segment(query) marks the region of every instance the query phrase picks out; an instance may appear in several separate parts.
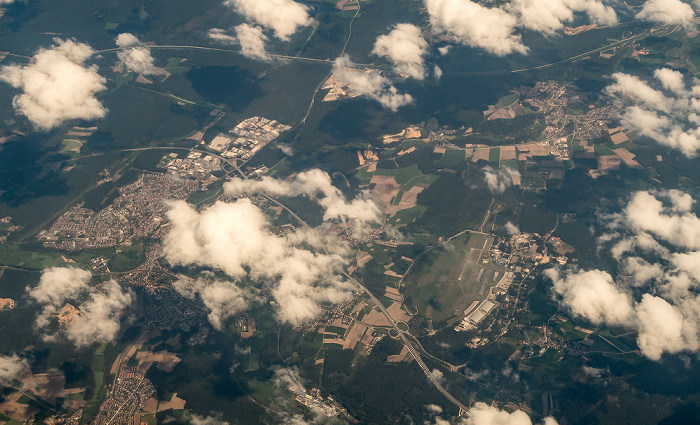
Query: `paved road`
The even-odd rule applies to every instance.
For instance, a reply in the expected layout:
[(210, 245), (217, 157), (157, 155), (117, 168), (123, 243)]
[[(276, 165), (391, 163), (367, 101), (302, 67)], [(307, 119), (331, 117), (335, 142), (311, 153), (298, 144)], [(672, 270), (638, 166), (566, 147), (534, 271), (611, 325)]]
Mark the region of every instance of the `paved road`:
[[(445, 397), (462, 411), (467, 411), (468, 409), (464, 404), (446, 390), (439, 381), (432, 376), (431, 371), (424, 362), (420, 354), (411, 343), (404, 332), (398, 326), (396, 322), (382, 304), (364, 285), (344, 271), (342, 273), (349, 281), (353, 283), (365, 293), (366, 293), (386, 318), (393, 328), (398, 334), (404, 344), (423, 371), (428, 379)], [(308, 224), (292, 211), (280, 202), (269, 196), (265, 195), (265, 197), (288, 211), (306, 230), (311, 228)]]
[(404, 332), (399, 328), (397, 324), (380, 301), (363, 285), (358, 281), (343, 271), (343, 275), (357, 286), (371, 298), (375, 304), (385, 316), (391, 325), (398, 333), (404, 344), (418, 364), (424, 372), (429, 380), (449, 401), (462, 410), (466, 411), (469, 409), (463, 403), (449, 393), (433, 375), (423, 360), (420, 354), (410, 342)]

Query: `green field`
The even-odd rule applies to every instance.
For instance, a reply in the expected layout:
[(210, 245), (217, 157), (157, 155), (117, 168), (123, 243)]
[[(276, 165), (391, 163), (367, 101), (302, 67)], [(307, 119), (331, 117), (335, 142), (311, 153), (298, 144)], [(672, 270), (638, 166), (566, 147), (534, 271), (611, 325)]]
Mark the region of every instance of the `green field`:
[(508, 168), (512, 170), (517, 171), (519, 168), (519, 164), (518, 160), (502, 160), (504, 161), (500, 161), (499, 166), (500, 164), (500, 168)]
[(420, 313), (436, 322), (445, 321), (454, 316), (460, 315), (473, 301), (485, 298), (479, 294), (481, 284), (476, 280), (481, 268), (477, 266), (479, 255), (484, 244), (488, 247), (488, 236), (477, 234), (459, 236), (451, 241), (444, 250), (435, 250), (419, 260), (423, 266), (418, 273), (407, 279), (405, 294), (410, 297)]
[(61, 144), (61, 146), (58, 152), (60, 154), (66, 154), (75, 157), (80, 156), (80, 153), (72, 150), (73, 149), (82, 147), (82, 143), (77, 142), (69, 139), (64, 139)]
[(9, 243), (0, 245), (0, 265), (22, 267), (30, 269), (42, 270), (48, 268), (58, 266), (69, 266), (70, 264), (64, 260), (61, 253), (53, 252), (42, 252), (23, 250), (20, 245)]
[(209, 185), (208, 189), (204, 191), (199, 191), (190, 196), (190, 197), (187, 201), (195, 206), (199, 206), (206, 202), (213, 202), (217, 197), (223, 193), (223, 181), (218, 181)]
[(427, 207), (420, 205), (415, 206), (415, 207), (400, 211), (387, 221), (394, 226), (399, 227), (407, 224), (412, 222), (420, 217), (424, 214), (427, 209)]
[(416, 164), (407, 167), (403, 167), (395, 169), (382, 169), (378, 168), (375, 173), (377, 175), (394, 176), (397, 183), (403, 185), (407, 183), (411, 180), (416, 177), (420, 177), (424, 176)]
[(344, 335), (347, 329), (335, 326), (326, 326), (325, 328), (325, 332), (334, 333), (341, 335)]
[(373, 173), (368, 172), (367, 169), (369, 167), (364, 167), (362, 168), (357, 170), (354, 177), (358, 179), (360, 185), (367, 184), (369, 184), (373, 175)]
[(104, 354), (108, 343), (103, 343), (96, 349), (92, 367), (95, 385), (92, 396), (82, 417), (80, 423), (85, 423), (96, 414), (100, 404), (106, 395), (106, 391), (104, 387), (104, 371), (105, 363)]
[(116, 271), (126, 271), (134, 269), (145, 260), (145, 250), (143, 242), (140, 242), (130, 246), (122, 246), (117, 249), (117, 253), (115, 257), (111, 262), (111, 267)]
[(507, 107), (511, 105), (517, 101), (519, 99), (520, 95), (518, 93), (514, 93), (500, 99), (500, 104), (501, 102), (502, 107)]
[(466, 158), (466, 151), (459, 149), (447, 149), (441, 158), (435, 162), (435, 166), (441, 168), (459, 168), (465, 164)]
[(489, 162), (493, 164), (499, 164), (500, 158), (500, 148), (491, 148), (489, 152)]
[(440, 177), (432, 174), (425, 175), (417, 176), (411, 179), (404, 185), (402, 187), (395, 198), (392, 201), (392, 205), (398, 205), (400, 202), (404, 193), (412, 188), (416, 186), (420, 186), (426, 189)]
[(613, 151), (607, 146), (603, 144), (595, 144), (594, 147), (595, 155), (597, 156), (601, 156), (616, 155), (614, 151)]

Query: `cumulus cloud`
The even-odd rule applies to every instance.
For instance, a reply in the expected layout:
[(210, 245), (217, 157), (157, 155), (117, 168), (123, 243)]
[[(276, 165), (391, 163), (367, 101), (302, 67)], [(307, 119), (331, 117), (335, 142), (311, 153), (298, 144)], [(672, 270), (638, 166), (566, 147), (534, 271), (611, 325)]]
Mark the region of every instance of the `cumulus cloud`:
[(26, 360), (21, 358), (15, 354), (8, 356), (0, 356), (0, 384), (10, 384), (22, 374), (26, 370), (30, 368)]
[(427, 72), (424, 57), (428, 52), (428, 43), (422, 36), (420, 28), (414, 25), (402, 23), (397, 25), (389, 34), (379, 36), (376, 41), (373, 48), (372, 53), (379, 56), (384, 57), (391, 61), (396, 72), (401, 74), (405, 74), (412, 78), (420, 80), (425, 79)]
[(185, 414), (185, 418), (189, 423), (191, 425), (229, 425), (229, 423), (221, 419), (220, 415), (218, 416), (203, 416), (186, 412)]
[(173, 283), (173, 288), (182, 295), (190, 299), (194, 299), (198, 295), (208, 311), (208, 320), (213, 327), (218, 330), (222, 330), (222, 321), (246, 309), (247, 305), (246, 294), (232, 282), (221, 281), (202, 278), (192, 279), (183, 276)]
[(697, 265), (700, 258), (700, 243), (694, 240), (700, 233), (700, 219), (692, 212), (694, 201), (688, 194), (675, 190), (635, 193), (620, 213), (600, 216), (606, 223), (608, 233), (601, 237), (601, 249), (609, 249), (614, 259), (618, 261), (620, 274), (616, 280), (609, 273), (598, 270), (573, 270), (563, 273), (553, 268), (545, 273), (553, 282), (553, 290), (557, 299), (575, 315), (586, 319), (595, 324), (606, 324), (624, 327), (638, 332), (637, 343), (644, 356), (656, 361), (666, 354), (700, 351), (700, 296), (695, 293), (700, 284), (700, 269)]
[[(700, 249), (700, 219), (691, 210), (693, 199), (689, 195), (677, 190), (653, 193), (642, 191), (634, 194), (619, 219), (636, 233), (651, 234), (664, 241), (681, 247), (695, 250)], [(664, 206), (664, 200), (668, 204)]]
[(434, 65), (433, 70), (433, 76), (437, 79), (439, 80), (442, 77), (443, 73), (442, 69), (437, 65)]
[(67, 300), (75, 297), (89, 288), (88, 283), (92, 276), (90, 272), (82, 269), (69, 267), (52, 267), (43, 271), (38, 285), (28, 291), (28, 296), (43, 306), (42, 310), (36, 320), (36, 324), (37, 328), (44, 328), (49, 324), (51, 316), (56, 314), (58, 311)]
[(210, 29), (207, 34), (209, 38), (220, 43), (232, 45), (239, 44), (241, 48), (241, 54), (249, 58), (268, 62), (272, 59), (270, 55), (267, 51), (266, 44), (268, 38), (264, 33), (262, 28), (244, 23), (233, 28), (237, 36), (229, 35), (225, 30), (217, 28)]
[(512, 183), (512, 176), (515, 174), (519, 175), (519, 172), (507, 168), (496, 170), (489, 166), (483, 167), (484, 174), (484, 178), (490, 191), (496, 194), (502, 194)]
[(369, 232), (372, 224), (378, 224), (381, 219), (381, 213), (378, 207), (370, 198), (368, 192), (361, 192), (358, 197), (350, 201), (332, 184), (330, 176), (324, 171), (317, 169), (313, 169), (296, 175), (292, 181), (283, 181), (264, 176), (259, 180), (245, 180), (238, 178), (234, 178), (223, 186), (225, 193), (232, 196), (238, 196), (256, 194), (260, 193), (277, 196), (291, 196), (308, 195), (318, 203), (324, 210), (324, 221), (335, 220), (351, 224), (354, 235), (361, 236)]
[(614, 10), (600, 1), (592, 0), (513, 0), (507, 8), (518, 17), (521, 25), (526, 28), (549, 35), (553, 34), (563, 28), (564, 24), (573, 21), (575, 12), (585, 12), (591, 21), (597, 24), (608, 25), (617, 23), (617, 16)]
[(282, 40), (288, 40), (291, 35), (295, 33), (298, 27), (306, 26), (311, 24), (312, 20), (309, 15), (309, 8), (292, 0), (226, 0), (224, 4), (231, 7), (251, 21), (271, 29), (274, 31), (276, 37)]
[(693, 19), (695, 15), (693, 9), (690, 5), (679, 0), (647, 0), (643, 6), (641, 11), (636, 15), (637, 19), (647, 20), (664, 24), (674, 24), (681, 25), (687, 28), (694, 28)]
[(273, 380), (277, 385), (294, 392), (299, 392), (304, 391), (304, 383), (302, 379), (296, 366), (292, 366), (276, 369), (274, 371), (274, 376)]
[(53, 267), (43, 271), (38, 286), (28, 291), (28, 295), (42, 306), (42, 310), (36, 319), (36, 327), (43, 332), (46, 339), (54, 339), (57, 335), (46, 332), (46, 328), (67, 300), (87, 296), (87, 300), (77, 307), (79, 313), (68, 328), (62, 330), (67, 339), (80, 348), (96, 341), (104, 342), (113, 340), (119, 330), (119, 313), (133, 302), (133, 293), (127, 289), (123, 290), (119, 284), (114, 281), (110, 281), (98, 289), (87, 285), (91, 278), (91, 273), (82, 269), (63, 267)]
[(365, 97), (375, 100), (385, 108), (395, 112), (401, 107), (413, 103), (412, 95), (399, 93), (395, 86), (385, 77), (376, 71), (365, 71), (354, 68), (355, 64), (346, 56), (342, 56), (335, 60), (333, 68), (333, 75), (337, 79), (352, 87), (354, 91)]
[(583, 373), (588, 376), (592, 377), (596, 377), (600, 376), (605, 373), (609, 371), (608, 370), (600, 368), (591, 367), (583, 364), (582, 369)]
[(528, 49), (522, 42), (522, 37), (514, 32), (518, 24), (518, 19), (504, 10), (496, 7), (490, 8), (469, 0), (425, 0), (426, 7), (430, 17), (430, 22), (435, 30), (449, 35), (462, 44), (483, 49), (490, 53), (500, 56), (515, 53), (527, 54)]
[(511, 235), (516, 235), (520, 233), (520, 230), (517, 225), (513, 224), (512, 222), (508, 221), (504, 226), (506, 231)]
[(95, 342), (106, 342), (114, 340), (120, 328), (119, 313), (134, 302), (134, 295), (132, 291), (121, 287), (117, 282), (112, 280), (104, 285), (99, 291), (92, 291), (90, 299), (79, 306), (80, 314), (75, 319), (74, 323), (65, 332), (67, 338), (79, 347), (87, 346)]
[(96, 94), (106, 89), (105, 78), (99, 75), (97, 65), (88, 66), (85, 62), (95, 53), (89, 45), (69, 40), (55, 39), (52, 47), (39, 49), (28, 65), (9, 65), (0, 69), (0, 79), (15, 88), (19, 89), (23, 92), (13, 98), (13, 105), (16, 111), (25, 116), (39, 129), (48, 130), (70, 119), (81, 119), (90, 120), (104, 117), (107, 111), (97, 99)]
[(207, 32), (207, 36), (212, 40), (226, 44), (236, 44), (237, 42), (236, 37), (229, 35), (224, 29), (216, 28), (212, 28)]
[(312, 229), (293, 232), (281, 237), (272, 233), (265, 214), (247, 199), (243, 198), (231, 203), (218, 202), (199, 212), (183, 201), (170, 202), (167, 216), (171, 223), (171, 230), (164, 240), (164, 256), (173, 265), (198, 265), (220, 269), (235, 280), (248, 277), (269, 287), (269, 291), (278, 308), (278, 318), (296, 325), (314, 317), (323, 310), (318, 304), (322, 302), (336, 303), (348, 298), (351, 286), (337, 274), (346, 263), (343, 255), (347, 255), (347, 246)]
[(633, 315), (632, 301), (630, 295), (624, 292), (614, 284), (612, 276), (606, 272), (598, 270), (582, 271), (572, 271), (563, 275), (556, 269), (549, 269), (545, 271), (545, 275), (552, 280), (555, 293), (560, 297), (560, 301), (568, 307), (575, 316), (582, 317), (597, 325), (605, 323), (615, 325), (627, 325)]
[(241, 46), (241, 53), (248, 58), (265, 61), (269, 61), (271, 58), (266, 50), (266, 42), (268, 39), (261, 28), (243, 23), (235, 27), (236, 37)]
[[(476, 402), (469, 410), (466, 414), (467, 417), (461, 421), (460, 425), (532, 425), (532, 422), (527, 414), (519, 410), (517, 410), (511, 413), (486, 404), (482, 402)], [(555, 425), (558, 423), (551, 417), (546, 417), (543, 421), (543, 425)]]
[[(526, 425), (532, 425), (532, 421), (527, 414), (520, 410), (517, 410), (511, 413), (494, 407), (482, 402), (476, 402), (466, 413), (466, 417), (459, 418), (455, 420), (446, 420), (438, 416), (434, 417), (432, 422), (426, 422), (426, 425), (434, 424), (437, 425)], [(551, 417), (547, 417), (543, 419), (542, 425), (557, 425), (557, 421)], [(440, 413), (436, 410), (429, 409), (431, 413), (435, 414)]]
[(444, 411), (443, 410), (440, 406), (434, 404), (430, 404), (425, 407), (433, 414), (440, 414)]
[(430, 373), (430, 378), (441, 384), (444, 382), (444, 376), (442, 372), (438, 369), (433, 369)]
[(116, 41), (117, 46), (121, 49), (117, 54), (118, 58), (126, 67), (130, 71), (145, 75), (150, 75), (156, 73), (156, 68), (154, 64), (154, 59), (151, 54), (150, 49), (140, 42), (137, 37), (130, 33), (122, 33), (117, 36)]
[(280, 143), (277, 146), (285, 155), (290, 157), (295, 155), (294, 154), (294, 149), (290, 144)]
[[(634, 129), (664, 145), (679, 150), (688, 157), (695, 157), (700, 146), (700, 84), (696, 80), (690, 88), (685, 82), (682, 75), (677, 71), (663, 68), (654, 71), (654, 80), (648, 83), (635, 76), (622, 73), (616, 73), (612, 75), (614, 83), (607, 87), (606, 91), (609, 95), (619, 98), (624, 105), (622, 123), (629, 128)], [(655, 89), (652, 85), (659, 86)]]
[[(584, 13), (592, 23), (600, 25), (612, 25), (618, 22), (617, 15), (614, 9), (606, 4), (607, 0), (513, 0), (498, 7), (489, 7), (472, 0), (424, 0), (434, 30), (449, 36), (459, 43), (484, 50), (499, 57), (514, 53), (527, 54), (530, 49), (523, 44), (519, 30), (524, 28), (547, 35), (552, 35), (563, 29), (564, 25), (573, 22), (577, 13)], [(447, 54), (449, 46), (438, 48), (441, 55)]]
[(67, 267), (52, 267), (43, 271), (38, 285), (29, 291), (29, 296), (38, 302), (45, 304), (60, 304), (69, 298), (74, 296), (88, 287), (87, 284), (91, 277), (91, 272), (79, 268)]

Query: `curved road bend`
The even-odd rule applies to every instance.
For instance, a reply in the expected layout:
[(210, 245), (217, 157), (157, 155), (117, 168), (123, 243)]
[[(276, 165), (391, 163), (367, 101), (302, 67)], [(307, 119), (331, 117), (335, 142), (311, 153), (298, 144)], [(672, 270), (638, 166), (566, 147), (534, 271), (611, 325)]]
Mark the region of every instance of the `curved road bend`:
[(398, 333), (404, 344), (423, 371), (431, 383), (452, 403), (463, 411), (467, 411), (469, 409), (463, 403), (449, 393), (435, 377), (433, 377), (430, 370), (423, 360), (420, 354), (410, 342), (403, 331), (399, 328), (397, 324), (380, 301), (363, 285), (358, 281), (345, 272), (342, 272), (343, 275), (366, 293), (380, 309), (391, 325)]

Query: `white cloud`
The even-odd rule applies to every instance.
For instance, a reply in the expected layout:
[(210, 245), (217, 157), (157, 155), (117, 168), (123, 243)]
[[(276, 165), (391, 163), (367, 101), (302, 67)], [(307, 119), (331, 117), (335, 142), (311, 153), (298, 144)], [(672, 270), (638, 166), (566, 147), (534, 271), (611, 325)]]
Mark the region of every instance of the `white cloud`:
[[(643, 135), (653, 138), (658, 142), (669, 147), (679, 150), (688, 157), (694, 157), (700, 147), (700, 91), (700, 84), (696, 81), (692, 87), (688, 88), (679, 72), (664, 68), (654, 71), (654, 81), (650, 84), (637, 77), (621, 73), (612, 74), (612, 78), (615, 82), (605, 89), (610, 96), (618, 97), (625, 105), (622, 120), (623, 125), (639, 131)], [(665, 92), (660, 89), (653, 88), (651, 84), (659, 85)]]
[(526, 28), (549, 35), (553, 34), (563, 28), (564, 24), (573, 21), (575, 12), (585, 12), (591, 21), (597, 24), (608, 25), (617, 23), (617, 16), (614, 10), (600, 1), (592, 0), (513, 0), (507, 8), (519, 18), (520, 25)]
[(700, 337), (698, 333), (698, 326), (700, 322), (698, 315), (698, 302), (696, 298), (684, 302), (692, 304), (679, 307), (673, 305), (662, 298), (648, 294), (644, 294), (637, 310), (639, 325), (639, 331), (638, 344), (643, 353), (652, 360), (659, 360), (664, 352), (673, 353), (690, 350), (697, 351), (700, 346)]
[(82, 269), (66, 267), (53, 267), (43, 271), (38, 285), (27, 292), (29, 296), (42, 305), (42, 310), (35, 320), (36, 327), (43, 332), (46, 339), (55, 339), (57, 335), (46, 333), (45, 329), (64, 303), (70, 299), (86, 296), (89, 298), (77, 307), (80, 313), (75, 318), (71, 326), (62, 330), (66, 337), (78, 347), (86, 346), (96, 341), (112, 341), (120, 328), (118, 313), (133, 302), (133, 293), (129, 290), (122, 290), (119, 284), (114, 281), (109, 281), (100, 288), (95, 288), (88, 285), (91, 278), (91, 272)]
[(420, 28), (414, 25), (402, 23), (397, 25), (389, 34), (379, 36), (376, 41), (373, 48), (372, 53), (390, 60), (394, 66), (394, 70), (398, 73), (407, 75), (412, 78), (420, 80), (424, 79), (427, 73), (425, 64), (424, 57), (428, 52), (428, 43), (422, 36)]
[(433, 414), (440, 414), (444, 411), (443, 410), (440, 406), (434, 404), (430, 404), (425, 407)]
[(295, 155), (294, 154), (294, 149), (290, 144), (280, 143), (277, 146), (285, 155), (290, 157)]
[(192, 414), (188, 412), (185, 413), (185, 418), (189, 423), (191, 425), (229, 425), (229, 423), (222, 420), (220, 416), (201, 416), (196, 414)]
[(107, 111), (97, 99), (96, 94), (106, 89), (105, 78), (99, 75), (97, 65), (88, 66), (84, 63), (95, 53), (89, 45), (69, 40), (54, 39), (55, 43), (52, 47), (39, 49), (28, 65), (11, 65), (3, 67), (0, 71), (1, 80), (23, 92), (13, 98), (13, 105), (16, 111), (25, 116), (39, 129), (48, 130), (70, 119), (81, 119), (90, 120), (104, 117)]
[(662, 84), (664, 88), (673, 92), (677, 94), (681, 94), (685, 93), (686, 89), (685, 83), (683, 79), (683, 75), (678, 71), (673, 70), (666, 68), (662, 68), (654, 71), (654, 75)]
[(167, 215), (171, 223), (171, 230), (164, 240), (164, 255), (172, 265), (195, 265), (211, 267), (222, 270), (235, 280), (247, 277), (270, 286), (270, 294), (276, 302), (279, 319), (296, 325), (314, 317), (321, 312), (320, 302), (338, 303), (348, 297), (351, 286), (337, 275), (346, 262), (343, 257), (347, 252), (347, 246), (314, 230), (295, 231), (285, 236), (277, 236), (271, 233), (265, 214), (245, 198), (231, 203), (217, 202), (199, 213), (183, 201), (170, 202)]
[(619, 265), (620, 278), (614, 280), (610, 274), (599, 270), (559, 272), (553, 269), (545, 273), (554, 281), (554, 291), (561, 303), (575, 314), (594, 323), (619, 326), (638, 332), (637, 343), (644, 356), (657, 361), (666, 353), (700, 352), (700, 296), (695, 293), (700, 286), (700, 243), (696, 239), (700, 233), (700, 219), (692, 212), (694, 201), (688, 194), (675, 190), (635, 193), (620, 213), (600, 217), (607, 221), (608, 232), (599, 238), (601, 250), (608, 248)]
[(216, 28), (212, 28), (207, 32), (207, 36), (211, 39), (225, 44), (237, 44), (237, 38), (226, 33), (225, 29)]
[(451, 45), (447, 45), (447, 46), (440, 47), (438, 48), (438, 52), (443, 56), (447, 55), (452, 47)]
[(39, 303), (46, 304), (61, 304), (67, 299), (73, 297), (82, 291), (88, 288), (88, 283), (92, 276), (90, 272), (79, 268), (67, 267), (52, 267), (43, 271), (38, 286), (28, 291), (29, 296)]
[(241, 46), (241, 53), (248, 58), (265, 61), (269, 61), (271, 58), (266, 50), (266, 42), (268, 39), (263, 32), (261, 28), (243, 23), (235, 27), (236, 37)]
[(627, 325), (633, 316), (632, 301), (630, 295), (616, 287), (610, 274), (597, 270), (569, 272), (562, 277), (558, 269), (547, 269), (544, 274), (552, 280), (554, 291), (560, 298), (561, 302), (567, 306), (575, 316), (582, 317), (597, 325), (605, 323), (615, 325)]
[[(525, 412), (518, 410), (511, 413), (507, 411), (499, 409), (482, 402), (476, 402), (466, 413), (466, 417), (455, 418), (448, 420), (436, 415), (440, 414), (442, 410), (439, 406), (431, 405), (427, 406), (430, 413), (433, 416), (432, 421), (426, 421), (424, 425), (531, 425), (533, 424), (530, 418)], [(547, 417), (543, 419), (542, 425), (557, 425), (557, 421), (551, 417)]]
[(298, 27), (310, 25), (312, 21), (308, 13), (309, 9), (305, 6), (297, 3), (292, 0), (226, 0), (224, 4), (235, 9), (249, 20), (258, 24), (272, 29), (275, 33), (276, 37), (282, 40), (288, 40), (291, 35), (295, 33)]
[(296, 366), (287, 367), (281, 368), (274, 370), (274, 376), (273, 380), (277, 385), (290, 390), (294, 392), (303, 392), (305, 388), (304, 386), (304, 382), (300, 376), (299, 372)]
[[(674, 191), (656, 193), (644, 192), (635, 193), (625, 209), (622, 218), (627, 226), (636, 232), (644, 232), (652, 234), (658, 238), (681, 248), (700, 249), (700, 219), (689, 210), (688, 198), (681, 195), (679, 191)], [(669, 202), (670, 206), (664, 206), (663, 201)]]
[(11, 384), (16, 379), (25, 371), (29, 369), (29, 366), (26, 360), (21, 358), (15, 354), (8, 356), (0, 356), (0, 384)]
[[(460, 422), (460, 425), (532, 425), (532, 422), (527, 414), (522, 411), (518, 410), (511, 413), (486, 404), (482, 402), (476, 402), (466, 414), (468, 416)], [(555, 425), (558, 423), (553, 418), (548, 417), (543, 420), (543, 425)]]
[(282, 195), (289, 196), (308, 195), (318, 203), (324, 210), (323, 221), (335, 220), (350, 224), (355, 235), (359, 237), (371, 231), (371, 225), (381, 223), (381, 213), (378, 207), (370, 198), (369, 192), (361, 192), (358, 197), (350, 201), (336, 188), (332, 184), (330, 176), (325, 172), (318, 169), (313, 169), (296, 175), (292, 181), (283, 181), (264, 176), (259, 180), (245, 180), (238, 178), (234, 178), (223, 186), (225, 193), (232, 196), (239, 196), (260, 193), (278, 196)]
[(499, 194), (503, 193), (512, 183), (512, 176), (515, 174), (519, 175), (519, 172), (506, 168), (500, 169), (497, 171), (489, 166), (483, 168), (485, 180), (489, 189), (492, 193)]
[(336, 58), (333, 68), (333, 74), (336, 79), (352, 87), (352, 89), (363, 96), (377, 101), (385, 108), (395, 112), (401, 107), (413, 103), (413, 97), (409, 94), (401, 94), (391, 83), (388, 79), (376, 71), (365, 71), (354, 68), (354, 63), (346, 56)]
[(439, 383), (444, 383), (444, 376), (442, 372), (438, 369), (433, 369), (430, 373), (430, 378), (431, 378)]
[(130, 33), (122, 33), (117, 36), (116, 41), (117, 46), (121, 49), (117, 54), (118, 58), (126, 67), (130, 71), (145, 75), (151, 75), (157, 72), (152, 55), (149, 48), (139, 41), (137, 37)]
[(433, 76), (438, 80), (442, 77), (443, 73), (442, 69), (437, 65), (434, 65), (433, 70)]
[(129, 289), (123, 289), (117, 282), (112, 280), (103, 285), (99, 291), (93, 291), (89, 300), (81, 304), (79, 308), (81, 314), (75, 318), (73, 325), (67, 329), (65, 333), (67, 338), (79, 347), (87, 346), (95, 342), (108, 342), (114, 340), (120, 328), (119, 313), (134, 302), (134, 293)]
[(501, 56), (517, 52), (525, 55), (529, 50), (523, 43), (520, 35), (515, 34), (515, 30), (518, 24), (518, 19), (501, 8), (489, 8), (469, 0), (425, 0), (426, 7), (430, 17), (430, 21), (436, 31), (445, 33), (453, 37), (462, 44), (483, 49), (490, 53)]
[(588, 376), (593, 377), (597, 377), (607, 372), (607, 370), (605, 369), (600, 368), (596, 368), (585, 365), (583, 365), (582, 368), (583, 373)]
[(69, 267), (52, 267), (43, 271), (38, 285), (34, 288), (28, 291), (28, 295), (41, 305), (42, 303), (42, 311), (36, 320), (36, 324), (37, 328), (44, 328), (49, 324), (51, 316), (57, 313), (65, 301), (89, 289), (88, 283), (92, 276), (90, 272), (82, 269)]
[(115, 40), (115, 42), (119, 48), (127, 48), (140, 45), (142, 44), (138, 38), (134, 35), (130, 33), (120, 33)]
[(268, 62), (272, 59), (270, 55), (267, 51), (266, 44), (268, 38), (264, 33), (262, 28), (244, 23), (233, 28), (237, 36), (228, 35), (225, 30), (217, 28), (210, 29), (207, 34), (209, 38), (220, 43), (232, 45), (239, 44), (241, 47), (241, 54), (249, 58)]
[(193, 300), (198, 294), (208, 311), (208, 320), (213, 327), (218, 330), (222, 330), (222, 321), (227, 318), (245, 310), (247, 306), (245, 293), (232, 282), (204, 279), (205, 278), (191, 279), (183, 276), (173, 283), (173, 288), (182, 295)]
[(694, 28), (693, 20), (695, 13), (690, 5), (679, 0), (647, 0), (642, 9), (636, 16), (636, 18), (665, 24), (675, 24), (682, 25), (687, 28)]
[(513, 224), (512, 222), (508, 221), (505, 225), (505, 230), (511, 235), (516, 235), (520, 233), (520, 230), (517, 225)]

